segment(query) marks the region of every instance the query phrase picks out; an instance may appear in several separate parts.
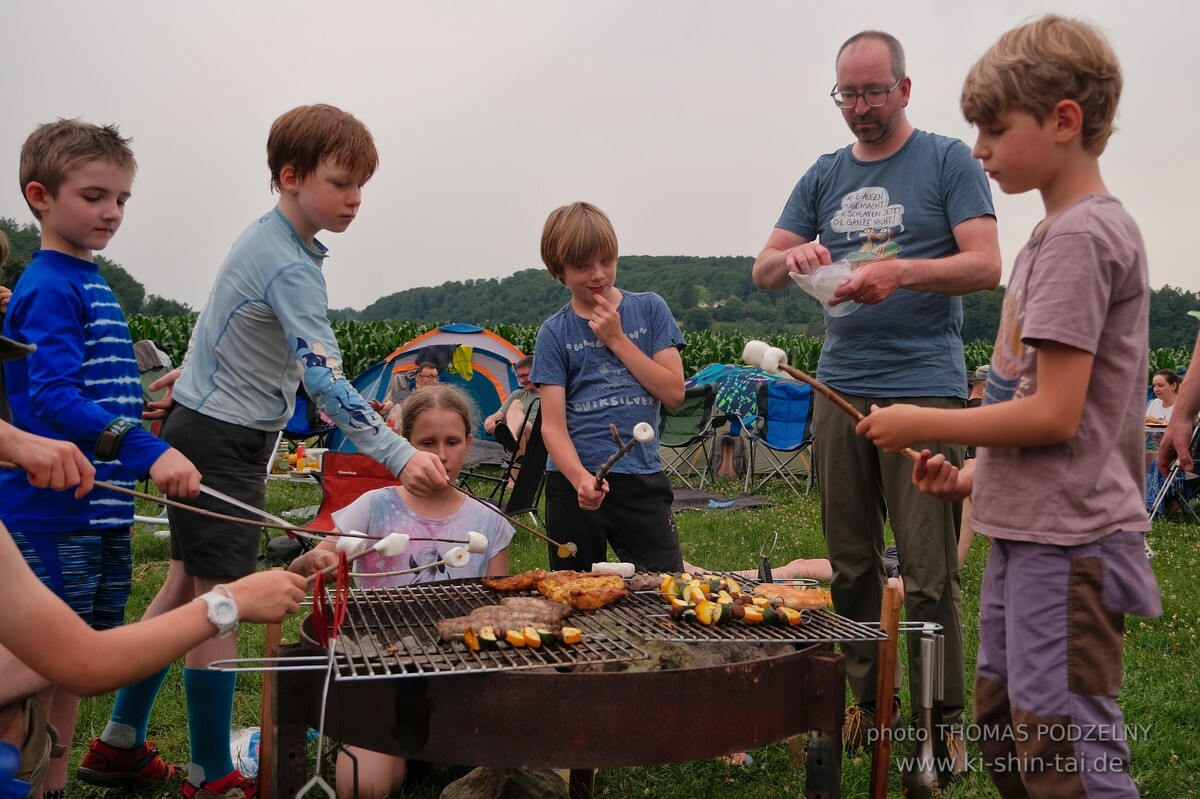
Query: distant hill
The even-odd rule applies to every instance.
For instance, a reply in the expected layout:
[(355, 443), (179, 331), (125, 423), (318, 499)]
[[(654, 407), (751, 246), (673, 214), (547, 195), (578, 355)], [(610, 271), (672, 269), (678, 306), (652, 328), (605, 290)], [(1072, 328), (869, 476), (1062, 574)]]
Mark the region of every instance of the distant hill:
[[(819, 303), (797, 288), (773, 292), (757, 290), (751, 280), (752, 257), (621, 256), (619, 264), (617, 285), (631, 291), (653, 291), (663, 296), (686, 331), (735, 329), (751, 335), (773, 332), (824, 335), (824, 323)], [(411, 289), (385, 296), (353, 316), (366, 322), (403, 319), (430, 322), (461, 320), (482, 323), (538, 324), (568, 301), (568, 290), (551, 279), (545, 269), (526, 269), (506, 278), (445, 283), (438, 287)], [(964, 298), (964, 339), (994, 340), (1004, 290)], [(338, 316), (348, 316), (353, 312), (341, 310)]]
[[(654, 291), (665, 298), (686, 333), (708, 330), (756, 335), (774, 333), (824, 336), (824, 323), (819, 303), (797, 288), (772, 293), (755, 289), (751, 278), (752, 256), (705, 257), (632, 255), (620, 257), (617, 285), (631, 291)], [(330, 319), (355, 319), (365, 321), (409, 321), (431, 324), (459, 321), (480, 324), (537, 325), (568, 301), (569, 293), (542, 268), (531, 268), (500, 278), (447, 282), (438, 286), (410, 289), (382, 297), (360, 311), (350, 308), (330, 310)], [(1196, 322), (1186, 312), (1200, 309), (1200, 293), (1165, 286), (1152, 292), (1150, 310), (1150, 348), (1190, 348), (1196, 340)], [(110, 284), (128, 315), (175, 316), (192, 312), (186, 304), (153, 295), (146, 297), (144, 286), (117, 264), (98, 256), (101, 273)], [(994, 342), (1004, 295), (1004, 286), (992, 291), (964, 296), (963, 341)], [(0, 217), (0, 229), (10, 238), (12, 255), (0, 274), (0, 284), (13, 287), (40, 241), (37, 228)]]

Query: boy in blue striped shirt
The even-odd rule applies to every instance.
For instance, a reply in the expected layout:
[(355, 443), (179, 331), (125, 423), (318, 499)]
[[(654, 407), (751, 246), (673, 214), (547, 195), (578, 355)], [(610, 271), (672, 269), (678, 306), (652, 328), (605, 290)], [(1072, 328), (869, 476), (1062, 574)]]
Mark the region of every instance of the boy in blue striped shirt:
[[(97, 479), (129, 487), (149, 474), (162, 493), (191, 498), (199, 493), (200, 474), (187, 458), (141, 428), (142, 397), (139, 375), (124, 313), (93, 259), (93, 252), (104, 249), (120, 226), (137, 167), (128, 141), (112, 126), (98, 126), (75, 120), (61, 120), (38, 127), (26, 141), (21, 151), (20, 178), (26, 201), (41, 227), (41, 245), (15, 287), (4, 322), (3, 335), (37, 347), (28, 357), (3, 366), (15, 427), (33, 434), (71, 442), (93, 458)], [(0, 472), (0, 492), (14, 540), (39, 578), (97, 630), (123, 625), (131, 578), (130, 535), (134, 511), (133, 499), (97, 490), (83, 497), (32, 486), (20, 471)], [(53, 687), (45, 700), (51, 721), (68, 742), (73, 736), (78, 696)], [(51, 767), (44, 786), (48, 793), (65, 789), (67, 758), (59, 758)], [(18, 667), (9, 653), (0, 650), (0, 672), (10, 679)]]

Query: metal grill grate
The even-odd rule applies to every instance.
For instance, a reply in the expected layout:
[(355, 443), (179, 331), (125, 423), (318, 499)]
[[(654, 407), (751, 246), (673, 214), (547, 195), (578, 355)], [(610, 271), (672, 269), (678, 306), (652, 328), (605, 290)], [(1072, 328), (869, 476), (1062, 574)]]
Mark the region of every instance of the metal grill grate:
[[(466, 615), (475, 608), (498, 603), (501, 595), (484, 587), (477, 581), (447, 581), (384, 589), (352, 589), (336, 649), (339, 679), (367, 679), (414, 675), (432, 675), (622, 662), (648, 658), (646, 653), (628, 640), (622, 629), (613, 623), (611, 615), (601, 610), (569, 616), (568, 624), (582, 629), (584, 639), (576, 645), (554, 644), (536, 648), (501, 645), (497, 650), (473, 652), (462, 643), (442, 641), (437, 635), (436, 621)], [(304, 621), (304, 635), (312, 643), (312, 616)]]
[[(647, 659), (649, 655), (632, 641), (649, 640), (685, 643), (745, 643), (772, 642), (802, 645), (851, 641), (878, 641), (885, 637), (877, 625), (852, 621), (825, 610), (804, 611), (804, 622), (795, 627), (751, 625), (736, 620), (717, 626), (705, 626), (695, 620), (672, 620), (667, 604), (659, 591), (633, 592), (626, 598), (596, 611), (576, 612), (567, 623), (583, 630), (583, 641), (574, 645), (555, 644), (536, 648), (501, 645), (497, 650), (473, 652), (462, 643), (441, 641), (436, 630), (437, 621), (469, 614), (475, 608), (498, 603), (504, 595), (487, 589), (476, 580), (458, 580), (383, 589), (352, 589), (337, 648), (338, 679), (367, 679), (414, 675), (431, 675), (598, 664)], [(312, 617), (304, 621), (304, 636), (312, 643)], [(745, 582), (745, 588), (752, 591), (754, 582)]]
[[(804, 620), (799, 626), (750, 625), (736, 619), (717, 626), (706, 626), (694, 619), (675, 620), (670, 617), (668, 605), (659, 591), (642, 591), (631, 594), (629, 598), (609, 607), (615, 621), (633, 634), (649, 639), (682, 643), (727, 642), (747, 643), (774, 642), (804, 644), (883, 640), (885, 636), (878, 626), (854, 621), (825, 610), (802, 610)], [(752, 591), (755, 583), (743, 580), (743, 590)]]

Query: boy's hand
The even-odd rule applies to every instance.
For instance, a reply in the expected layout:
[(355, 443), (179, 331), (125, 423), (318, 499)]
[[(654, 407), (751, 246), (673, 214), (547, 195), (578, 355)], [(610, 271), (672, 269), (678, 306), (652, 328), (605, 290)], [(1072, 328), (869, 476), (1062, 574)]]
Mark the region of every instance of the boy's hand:
[(195, 498), (200, 492), (201, 475), (193, 464), (177, 450), (172, 448), (162, 454), (151, 467), (149, 475), (162, 495), (175, 497)]
[(892, 453), (925, 439), (910, 434), (922, 409), (911, 405), (898, 404), (880, 408), (875, 405), (871, 405), (871, 413), (858, 423), (855, 429), (857, 434), (865, 436), (887, 452)]
[(431, 492), (449, 487), (449, 477), (440, 459), (431, 452), (417, 451), (405, 465), (399, 476), (405, 488), (417, 496), (424, 496)]
[(944, 501), (960, 501), (970, 496), (973, 486), (973, 468), (970, 475), (949, 463), (943, 454), (931, 455), (930, 450), (921, 450), (913, 469), (913, 484), (923, 492)]
[(141, 418), (147, 420), (163, 419), (173, 404), (172, 387), (182, 374), (182, 370), (178, 368), (169, 372), (153, 382), (147, 387), (151, 391), (157, 391), (165, 388), (166, 392), (161, 399), (148, 402)]
[(0, 449), (0, 458), (11, 461), (25, 470), (30, 484), (40, 488), (49, 488), (58, 491), (74, 486), (79, 486), (75, 493), (76, 498), (80, 498), (91, 490), (95, 474), (95, 467), (73, 443), (41, 437), (10, 427)]
[(237, 607), (240, 621), (254, 623), (281, 622), (288, 614), (297, 613), (306, 594), (306, 581), (301, 575), (278, 569), (248, 575), (227, 585)]
[(604, 297), (597, 296), (591, 317), (588, 322), (590, 328), (600, 341), (611, 349), (614, 343), (624, 336), (619, 311)]
[(338, 559), (336, 552), (327, 549), (315, 548), (293, 560), (289, 566), (289, 571), (307, 577), (317, 572), (336, 564)]
[(605, 496), (609, 491), (609, 484), (605, 479), (600, 490), (596, 488), (594, 475), (588, 474), (576, 484), (579, 507), (585, 510), (597, 510), (603, 502)]

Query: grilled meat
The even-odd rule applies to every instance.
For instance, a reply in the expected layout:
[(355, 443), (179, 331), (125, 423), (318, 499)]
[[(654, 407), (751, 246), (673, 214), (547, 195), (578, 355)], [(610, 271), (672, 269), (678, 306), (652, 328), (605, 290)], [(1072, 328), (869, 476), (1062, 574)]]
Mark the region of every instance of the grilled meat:
[(514, 592), (534, 590), (537, 581), (548, 574), (543, 570), (536, 569), (507, 577), (484, 577), (481, 581), (483, 585), (493, 590), (501, 592)]
[(602, 607), (628, 595), (623, 578), (615, 574), (602, 574), (568, 571), (555, 571), (537, 581), (537, 590), (549, 599), (566, 604), (577, 610), (589, 610)]

